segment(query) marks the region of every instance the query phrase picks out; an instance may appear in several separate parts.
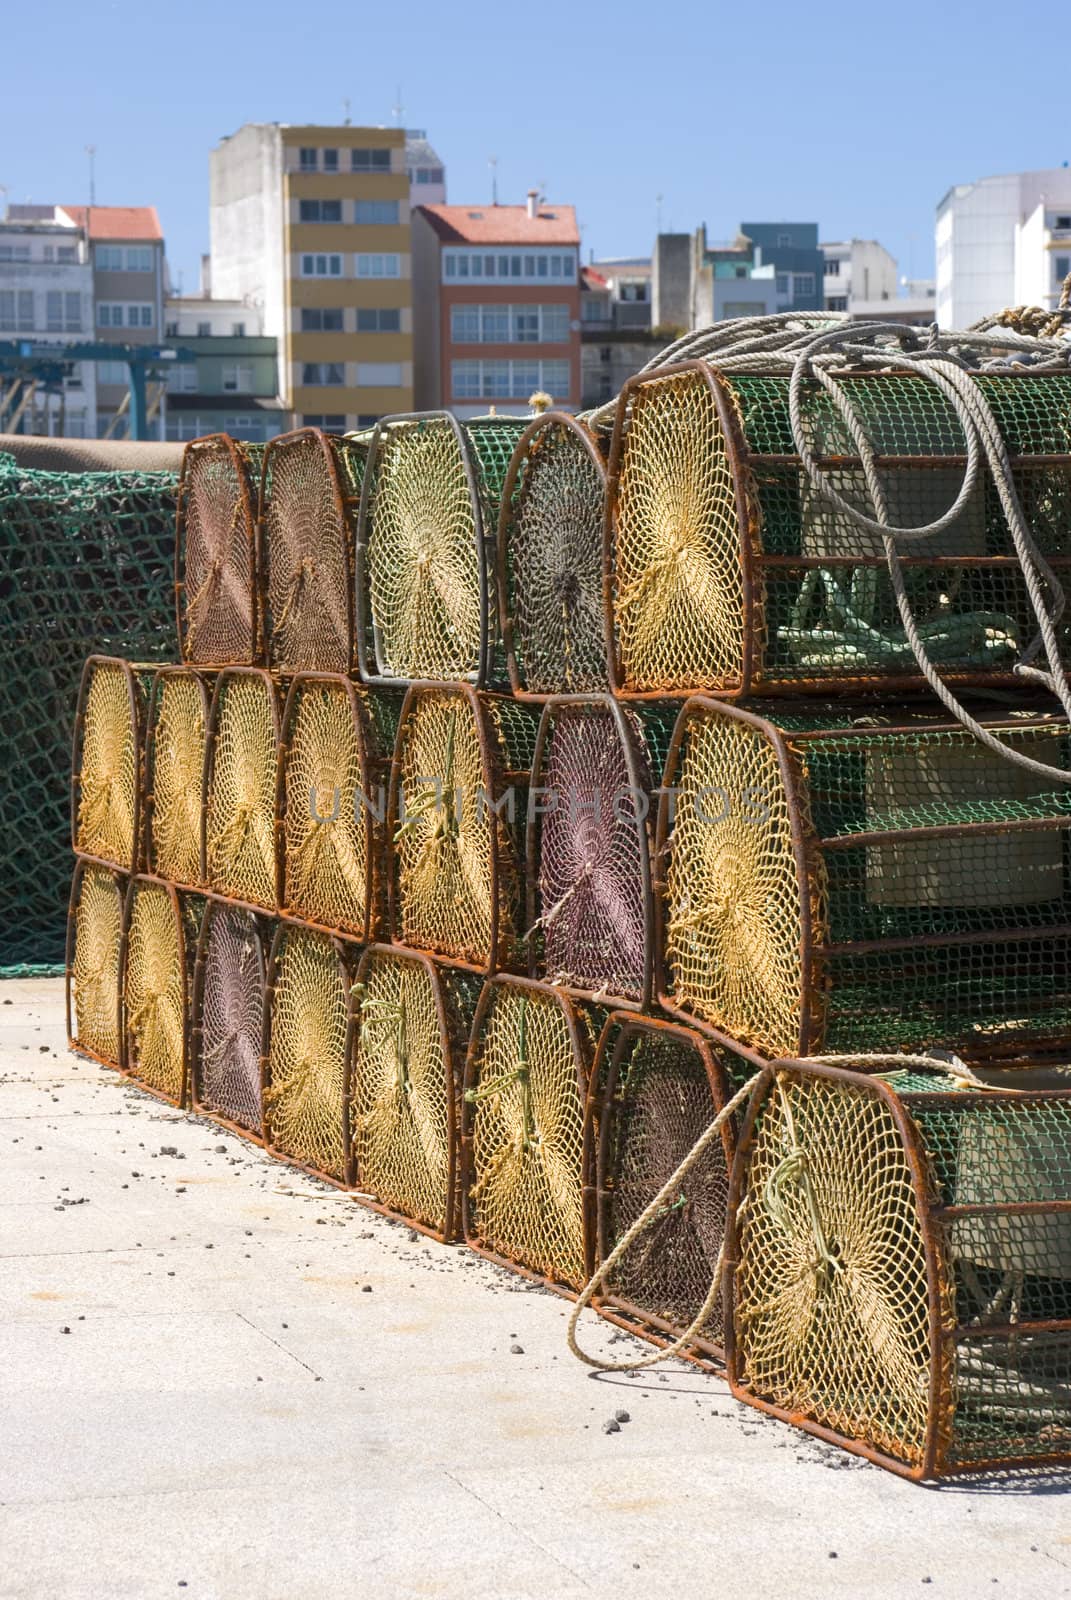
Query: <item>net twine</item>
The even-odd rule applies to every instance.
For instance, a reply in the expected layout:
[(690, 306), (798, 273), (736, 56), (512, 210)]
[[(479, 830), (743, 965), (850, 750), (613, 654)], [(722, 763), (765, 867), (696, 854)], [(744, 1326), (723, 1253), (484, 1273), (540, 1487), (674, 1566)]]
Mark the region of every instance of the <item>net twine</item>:
[[(737, 1091), (716, 1116), (653, 1199), (630, 1226), (592, 1276), (575, 1303), (567, 1327), (567, 1345), (573, 1355), (592, 1368), (609, 1372), (635, 1371), (656, 1365), (687, 1349), (705, 1325), (722, 1291), (725, 1245), (724, 1238), (718, 1252), (709, 1289), (700, 1308), (688, 1327), (672, 1343), (641, 1357), (617, 1361), (597, 1357), (581, 1348), (576, 1335), (579, 1319), (609, 1275), (638, 1238), (661, 1219), (685, 1178), (739, 1107), (752, 1095), (767, 1069), (760, 1069)], [(831, 1254), (807, 1168), (806, 1152), (799, 1147), (792, 1131), (792, 1146), (767, 1183), (763, 1200), (774, 1216), (783, 1211), (783, 1187), (795, 1180), (804, 1189), (815, 1245), (816, 1273), (840, 1271), (840, 1264)], [(1003, 1087), (982, 1082), (965, 1064), (905, 1053), (854, 1053), (806, 1057), (806, 1064), (839, 1067), (862, 1064), (891, 1070), (910, 1068), (951, 1075), (983, 1091), (1004, 1093)], [(778, 1063), (774, 1062), (775, 1081), (781, 1091)], [(791, 1109), (786, 1107), (791, 1130)]]

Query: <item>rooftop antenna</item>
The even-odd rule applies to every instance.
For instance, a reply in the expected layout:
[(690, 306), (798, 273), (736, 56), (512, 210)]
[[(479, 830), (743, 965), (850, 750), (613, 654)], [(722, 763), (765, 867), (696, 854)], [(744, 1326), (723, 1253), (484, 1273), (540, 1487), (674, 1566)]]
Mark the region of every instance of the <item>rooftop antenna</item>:
[(404, 107), (402, 103), (402, 94), (401, 87), (399, 84), (396, 88), (396, 97), (394, 106), (392, 108), (392, 113), (395, 123), (400, 126), (404, 123)]
[(95, 206), (95, 163), (96, 145), (88, 145), (84, 147), (89, 160), (89, 207)]
[(497, 156), (492, 156), (489, 160), (488, 164), (491, 170), (492, 176), (492, 205), (497, 207), (498, 203), (497, 168), (498, 162)]
[(342, 102), (344, 115), (343, 126), (351, 126), (351, 102), (349, 96), (343, 98)]

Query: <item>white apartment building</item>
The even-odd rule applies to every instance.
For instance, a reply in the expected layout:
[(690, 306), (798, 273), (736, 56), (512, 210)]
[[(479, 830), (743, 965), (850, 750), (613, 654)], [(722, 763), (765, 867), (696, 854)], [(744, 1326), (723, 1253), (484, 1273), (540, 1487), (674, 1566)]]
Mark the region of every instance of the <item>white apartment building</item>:
[[(72, 217), (57, 206), (12, 206), (0, 226), (0, 341), (29, 338), (36, 344), (61, 345), (90, 340), (94, 337), (93, 276), (85, 234)], [(34, 432), (85, 438), (96, 434), (96, 376), (93, 362), (77, 362), (59, 389), (49, 392), (42, 386), (14, 393), (0, 420), (0, 431), (10, 427), (21, 407), (21, 426)]]
[(883, 302), (897, 297), (897, 263), (890, 253), (875, 240), (854, 239), (820, 244), (823, 261), (823, 309), (835, 312), (854, 312), (858, 303)]
[(936, 220), (937, 320), (945, 328), (961, 328), (1006, 307), (1022, 304), (1055, 306), (1063, 279), (1071, 267), (1071, 167), (1063, 167), (983, 178), (951, 188), (938, 204)]
[(446, 204), (446, 178), (444, 164), (427, 139), (426, 130), (406, 130), (405, 149), (405, 159), (410, 187), (410, 202), (413, 207), (419, 204)]

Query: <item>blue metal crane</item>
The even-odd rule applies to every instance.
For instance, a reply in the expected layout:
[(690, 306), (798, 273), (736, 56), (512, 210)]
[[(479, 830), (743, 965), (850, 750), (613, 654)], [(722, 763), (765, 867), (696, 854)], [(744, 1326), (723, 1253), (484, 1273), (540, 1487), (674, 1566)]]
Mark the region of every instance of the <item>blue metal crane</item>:
[(81, 361), (123, 361), (129, 369), (129, 394), (130, 439), (141, 440), (147, 437), (146, 383), (149, 376), (166, 372), (173, 364), (193, 362), (197, 359), (193, 351), (177, 346), (134, 345), (96, 341), (58, 344), (17, 339), (0, 341), (0, 375), (28, 378), (49, 392), (59, 392), (72, 364)]

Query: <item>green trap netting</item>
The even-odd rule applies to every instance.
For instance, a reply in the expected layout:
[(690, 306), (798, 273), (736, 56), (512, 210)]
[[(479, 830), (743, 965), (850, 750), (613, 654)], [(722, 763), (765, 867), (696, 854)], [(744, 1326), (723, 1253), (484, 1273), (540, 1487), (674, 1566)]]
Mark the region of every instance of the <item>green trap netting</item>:
[(62, 968), (70, 871), (69, 775), (72, 732), (80, 676), (86, 656), (97, 651), (143, 660), (175, 657), (173, 566), (176, 476), (166, 472), (49, 472), (20, 467), (13, 456), (0, 453), (0, 877), (5, 915), (0, 922), (0, 976), (34, 975)]

